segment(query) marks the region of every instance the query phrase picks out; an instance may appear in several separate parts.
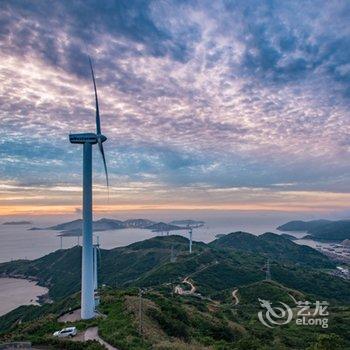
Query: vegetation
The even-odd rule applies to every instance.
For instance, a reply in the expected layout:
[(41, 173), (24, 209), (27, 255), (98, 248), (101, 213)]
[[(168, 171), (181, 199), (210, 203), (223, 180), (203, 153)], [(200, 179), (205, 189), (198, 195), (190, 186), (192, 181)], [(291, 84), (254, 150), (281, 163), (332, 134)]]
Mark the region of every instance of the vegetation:
[[(350, 348), (350, 314), (349, 301), (350, 282), (328, 274), (328, 269), (334, 266), (328, 258), (310, 248), (299, 246), (287, 239), (267, 232), (259, 238), (246, 233), (233, 233), (220, 238), (211, 244), (195, 243), (193, 254), (188, 253), (188, 239), (178, 236), (158, 237), (124, 247), (102, 252), (100, 279), (107, 286), (101, 289), (101, 300), (100, 310), (106, 317), (86, 322), (74, 323), (80, 331), (92, 326), (98, 326), (100, 336), (106, 341), (120, 349), (206, 349), (211, 350), (242, 349), (305, 349), (310, 350), (329, 349), (332, 343), (334, 349)], [(68, 250), (59, 250), (42, 258), (31, 261), (22, 260), (0, 264), (0, 273), (35, 277), (41, 285), (50, 286), (50, 295), (56, 302), (39, 306), (23, 306), (0, 318), (0, 341), (26, 340), (60, 349), (100, 349), (101, 345), (95, 342), (84, 344), (77, 342), (56, 340), (50, 334), (64, 326), (57, 321), (60, 315), (79, 306), (80, 257), (81, 253), (79, 246)], [(295, 308), (295, 300), (327, 300), (331, 305), (328, 329), (317, 326), (298, 326), (294, 322), (271, 329), (262, 325), (256, 316), (261, 308), (259, 298), (276, 303), (283, 302)], [(180, 285), (184, 288), (186, 284), (182, 282), (185, 277), (190, 278), (196, 289), (196, 295), (178, 295), (174, 293), (175, 286)], [(142, 314), (142, 332), (139, 323), (139, 287), (143, 287)], [(273, 281), (265, 281), (265, 262), (270, 258), (270, 268)], [(178, 261), (170, 263), (170, 254), (173, 245)], [(235, 289), (238, 301), (232, 294)]]
[(316, 220), (307, 222), (301, 221), (292, 221), (285, 224), (277, 228), (282, 231), (305, 231), (313, 237), (319, 240), (328, 240), (339, 241), (344, 240), (350, 238), (350, 220), (341, 220), (337, 221), (323, 220)]
[[(239, 289), (239, 304), (235, 304), (229, 296), (221, 301), (208, 300), (187, 296), (173, 295), (170, 288), (154, 288), (143, 293), (142, 300), (142, 332), (139, 327), (139, 298), (137, 289), (126, 289), (122, 290), (108, 289), (101, 291), (102, 302), (99, 309), (107, 316), (87, 322), (80, 321), (75, 323), (79, 331), (98, 324), (100, 336), (109, 343), (122, 350), (171, 349), (228, 349), (240, 350), (247, 349), (267, 350), (272, 349), (321, 350), (345, 349), (350, 347), (350, 308), (346, 306), (330, 308), (329, 327), (325, 329), (319, 326), (298, 326), (293, 322), (286, 325), (269, 329), (262, 325), (256, 316), (260, 308), (256, 298), (265, 298), (275, 303), (282, 301), (292, 306), (293, 300), (290, 295), (302, 300), (308, 297), (277, 283), (265, 281), (244, 286)], [(57, 314), (45, 311), (40, 316), (13, 326), (10, 330), (0, 333), (0, 341), (30, 340), (36, 345), (43, 344), (63, 349), (101, 349), (100, 345), (94, 342), (88, 343), (83, 348), (81, 343), (68, 340), (57, 340), (51, 336), (52, 332), (63, 327), (57, 320)]]
[(282, 263), (290, 263), (317, 268), (324, 267), (330, 268), (335, 265), (324, 255), (316, 250), (304, 245), (299, 245), (284, 237), (273, 233), (267, 233), (257, 236), (243, 232), (236, 232), (224, 236), (213, 241), (210, 245), (211, 246), (223, 249), (234, 249), (239, 251), (252, 252), (258, 253)]

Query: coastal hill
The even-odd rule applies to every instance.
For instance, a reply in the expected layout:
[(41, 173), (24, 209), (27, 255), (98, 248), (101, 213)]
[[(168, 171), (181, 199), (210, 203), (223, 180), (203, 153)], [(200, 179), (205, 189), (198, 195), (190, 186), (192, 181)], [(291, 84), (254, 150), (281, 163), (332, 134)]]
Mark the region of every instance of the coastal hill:
[[(280, 348), (306, 349), (318, 343), (319, 336), (333, 334), (332, 345), (341, 344), (343, 350), (349, 345), (346, 335), (349, 328), (349, 294), (350, 282), (329, 273), (336, 267), (331, 260), (311, 248), (307, 249), (273, 233), (266, 233), (259, 237), (243, 232), (234, 232), (209, 243), (193, 242), (193, 254), (188, 253), (188, 239), (178, 235), (160, 236), (109, 250), (102, 250), (99, 262), (99, 279), (101, 302), (99, 311), (106, 316), (90, 321), (73, 323), (81, 331), (92, 326), (98, 326), (98, 333), (106, 341), (119, 349), (141, 350), (158, 349), (237, 349), (275, 349), (277, 340)], [(38, 344), (56, 347), (63, 343), (51, 338), (52, 332), (63, 327), (58, 317), (79, 307), (79, 298), (81, 271), (81, 247), (77, 246), (70, 249), (57, 251), (35, 260), (19, 260), (0, 264), (0, 275), (5, 276), (32, 278), (40, 284), (49, 288), (49, 295), (54, 303), (41, 306), (23, 306), (0, 317), (0, 342), (20, 339), (32, 341), (34, 345)], [(276, 303), (282, 302), (295, 306), (295, 300), (327, 300), (331, 305), (329, 325), (326, 334), (321, 327), (313, 326), (295, 328), (294, 324), (268, 329), (257, 320), (257, 312), (261, 310), (259, 299), (269, 300)], [(83, 343), (66, 341), (65, 349), (103, 350), (97, 343)], [(139, 288), (143, 288), (142, 301), (142, 314), (143, 326), (142, 335), (138, 332), (140, 303)], [(266, 280), (266, 259), (270, 260), (271, 280)], [(188, 280), (195, 289), (193, 293), (189, 291)], [(342, 323), (333, 322), (333, 318), (341, 319)], [(179, 288), (187, 293), (178, 293)]]
[(291, 232), (295, 231), (305, 231), (309, 235), (315, 239), (321, 240), (338, 241), (350, 239), (350, 220), (341, 220), (337, 221), (323, 220), (315, 220), (311, 221), (292, 221), (278, 227), (276, 228), (281, 231), (287, 231)]
[[(175, 235), (153, 238), (110, 250), (101, 250), (101, 258), (99, 272), (100, 283), (112, 286), (124, 287), (129, 286), (152, 286), (177, 281), (187, 275), (195, 273), (195, 281), (207, 295), (214, 295), (223, 290), (237, 286), (260, 281), (265, 278), (264, 268), (268, 257), (271, 263), (271, 272), (275, 280), (288, 286), (309, 293), (329, 298), (338, 298), (350, 301), (349, 291), (350, 283), (325, 273), (320, 273), (320, 269), (335, 269), (335, 264), (325, 256), (311, 248), (295, 244), (289, 240), (274, 234), (265, 234), (256, 240), (254, 235), (237, 232), (228, 235), (209, 244), (198, 242), (193, 242), (193, 254), (188, 254), (188, 239), (184, 237)], [(77, 246), (67, 250), (59, 250), (36, 260), (19, 260), (0, 264), (0, 275), (30, 277), (38, 280), (40, 285), (50, 288), (50, 297), (55, 300), (65, 297), (80, 290), (81, 254), (81, 248)], [(172, 251), (176, 258), (176, 263), (171, 262)], [(253, 249), (251, 244), (254, 240)]]
[(277, 226), (277, 230), (284, 231), (298, 231), (303, 232), (308, 231), (311, 229), (313, 229), (332, 222), (332, 221), (328, 220), (324, 220), (320, 219), (320, 220), (305, 221), (299, 220), (291, 221), (278, 227)]
[[(93, 229), (95, 232), (100, 231), (115, 230), (133, 228), (146, 229), (150, 230), (154, 232), (168, 232), (178, 230), (183, 230), (185, 226), (178, 226), (172, 223), (156, 222), (146, 219), (130, 219), (123, 221), (118, 220), (114, 219), (103, 218), (93, 222)], [(40, 228), (34, 227), (29, 230), (43, 230), (43, 229), (60, 231), (59, 236), (78, 236), (82, 234), (82, 226), (83, 222), (81, 218), (76, 220), (72, 221), (48, 227), (44, 228)], [(186, 226), (189, 225), (192, 227), (199, 227), (202, 222), (191, 220), (186, 220), (184, 221), (178, 221), (187, 223)]]
[(268, 232), (258, 236), (243, 232), (235, 232), (219, 238), (210, 243), (210, 246), (217, 247), (224, 249), (231, 249), (254, 253), (260, 253), (269, 258), (284, 262), (294, 263), (300, 265), (307, 265), (322, 268), (320, 267), (325, 267), (325, 268), (334, 266), (324, 254), (308, 246), (296, 244), (289, 239), (273, 233)]

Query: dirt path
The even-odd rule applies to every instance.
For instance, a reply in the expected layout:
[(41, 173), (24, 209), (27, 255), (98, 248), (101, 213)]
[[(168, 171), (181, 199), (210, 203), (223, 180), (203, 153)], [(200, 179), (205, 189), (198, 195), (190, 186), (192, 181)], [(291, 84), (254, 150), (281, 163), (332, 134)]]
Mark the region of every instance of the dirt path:
[(186, 284), (190, 286), (190, 290), (185, 290), (179, 285), (175, 286), (174, 291), (176, 294), (183, 295), (191, 295), (195, 294), (196, 290), (196, 288), (193, 284), (189, 279), (187, 276), (182, 282), (184, 284)]
[(214, 263), (209, 264), (190, 274), (182, 280), (183, 285), (184, 284), (188, 284), (190, 287), (191, 288), (190, 291), (185, 290), (179, 285), (175, 286), (174, 291), (176, 294), (183, 295), (194, 295), (196, 292), (196, 288), (193, 283), (189, 280), (190, 277), (208, 268), (217, 264), (218, 264), (218, 261), (214, 261)]
[(232, 296), (235, 301), (235, 304), (233, 305), (237, 305), (239, 302), (238, 296), (237, 295), (238, 289), (234, 289), (232, 293)]
[(191, 289), (190, 288), (189, 294), (194, 294), (196, 290), (196, 288), (193, 284), (188, 278), (187, 276), (183, 281), (184, 284), (188, 284), (189, 285)]

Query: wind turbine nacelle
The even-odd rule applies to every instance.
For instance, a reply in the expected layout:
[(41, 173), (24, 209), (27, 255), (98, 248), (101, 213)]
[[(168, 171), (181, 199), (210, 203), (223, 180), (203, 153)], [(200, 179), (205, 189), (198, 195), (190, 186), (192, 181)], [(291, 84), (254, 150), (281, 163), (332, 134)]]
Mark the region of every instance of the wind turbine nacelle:
[(74, 144), (82, 144), (87, 143), (94, 144), (98, 143), (98, 137), (101, 138), (102, 143), (108, 139), (103, 135), (99, 135), (99, 136), (93, 133), (84, 133), (82, 134), (70, 134), (69, 137), (70, 142)]

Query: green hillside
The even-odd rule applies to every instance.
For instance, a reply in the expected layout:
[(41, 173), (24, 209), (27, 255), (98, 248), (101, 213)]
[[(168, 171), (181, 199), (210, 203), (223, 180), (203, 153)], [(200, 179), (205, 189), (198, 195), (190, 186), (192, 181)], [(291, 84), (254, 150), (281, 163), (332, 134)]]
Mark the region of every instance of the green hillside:
[[(101, 260), (99, 268), (99, 278), (101, 283), (115, 286), (130, 285), (137, 279), (162, 265), (170, 260), (171, 250), (172, 245), (175, 252), (180, 255), (188, 251), (188, 240), (181, 236), (167, 236), (163, 237), (155, 237), (141, 242), (137, 242), (125, 247), (116, 248), (111, 250), (101, 250)], [(70, 249), (64, 250), (58, 250), (43, 257), (31, 261), (25, 260), (18, 260), (0, 264), (0, 274), (38, 279), (39, 284), (50, 288), (49, 294), (53, 299), (57, 299), (65, 297), (80, 290), (81, 260), (81, 247), (76, 246)], [(206, 248), (206, 244), (194, 242), (193, 249), (199, 252)]]
[[(137, 286), (142, 287), (157, 286), (168, 283), (177, 283), (187, 276), (194, 280), (198, 292), (210, 297), (215, 296), (228, 289), (264, 280), (266, 259), (270, 257), (271, 265), (271, 273), (274, 280), (281, 283), (290, 288), (294, 288), (306, 293), (325, 298), (333, 299), (340, 302), (350, 301), (349, 289), (349, 283), (338, 277), (332, 276), (324, 272), (325, 268), (333, 268), (334, 264), (325, 256), (311, 248), (295, 244), (289, 240), (274, 234), (268, 233), (258, 237), (245, 233), (233, 233), (207, 244), (194, 242), (194, 253), (188, 254), (188, 240), (181, 236), (175, 236), (156, 237), (124, 247), (101, 251), (101, 262), (99, 268), (99, 283), (113, 287), (119, 287)], [(49, 288), (49, 294), (52, 299), (58, 300), (80, 291), (81, 260), (81, 247), (75, 247), (67, 250), (59, 250), (36, 260), (30, 261), (21, 260), (0, 264), (0, 274), (15, 276), (30, 277), (38, 280), (39, 284)], [(176, 253), (176, 263), (170, 262), (171, 252), (171, 246)]]
[[(297, 245), (286, 238), (270, 233), (257, 237), (247, 233), (239, 232), (224, 236), (209, 244), (194, 242), (192, 255), (188, 253), (188, 240), (181, 236), (156, 237), (112, 250), (102, 250), (99, 276), (102, 300), (100, 311), (107, 317), (87, 322), (76, 322), (78, 329), (83, 330), (92, 325), (98, 326), (100, 336), (119, 349), (195, 349), (221, 350), (226, 349), (248, 350), (287, 349), (329, 349), (316, 347), (328, 342), (332, 344), (331, 350), (348, 346), (350, 311), (347, 306), (350, 302), (350, 282), (326, 273), (334, 265), (329, 259), (311, 248)], [(23, 306), (0, 318), (0, 341), (19, 340), (29, 340), (36, 344), (45, 344), (59, 350), (63, 343), (65, 349), (102, 349), (97, 343), (59, 342), (51, 337), (52, 332), (63, 327), (58, 321), (59, 315), (79, 306), (81, 247), (65, 250), (60, 250), (33, 261), (21, 260), (0, 264), (0, 273), (15, 276), (31, 277), (37, 279), (41, 285), (48, 286), (54, 303), (41, 306)], [(321, 328), (313, 327), (299, 328), (292, 324), (276, 329), (268, 329), (258, 321), (257, 314), (260, 309), (259, 299), (269, 300), (276, 303), (283, 302), (293, 307), (295, 300), (327, 300), (332, 306), (331, 317), (338, 326), (330, 325), (329, 332)], [(143, 289), (143, 332), (141, 336), (138, 330), (139, 323), (139, 300), (137, 295), (139, 287)], [(177, 295), (175, 287), (189, 288), (185, 281), (191, 281), (196, 291), (191, 295)], [(265, 281), (265, 265), (269, 257), (272, 281)], [(176, 262), (170, 262), (172, 246), (176, 256)]]
[(249, 233), (241, 232), (234, 232), (219, 238), (208, 244), (212, 247), (223, 249), (232, 249), (237, 251), (241, 251), (254, 253), (258, 253), (265, 256), (280, 262), (290, 263), (318, 268), (331, 268), (335, 266), (325, 255), (310, 247), (297, 244), (282, 236), (272, 233), (265, 233), (259, 236), (256, 236)]
[[(350, 307), (330, 307), (329, 328), (325, 329), (318, 326), (299, 327), (292, 323), (271, 329), (264, 326), (259, 322), (257, 315), (259, 308), (258, 297), (276, 303), (283, 302), (293, 307), (293, 297), (303, 301), (305, 296), (301, 293), (274, 282), (261, 281), (241, 287), (238, 292), (238, 305), (229, 296), (225, 300), (219, 301), (174, 295), (170, 286), (152, 289), (144, 292), (142, 302), (142, 334), (139, 327), (139, 299), (137, 289), (120, 290), (106, 289), (101, 291), (102, 301), (99, 310), (106, 316), (92, 320), (70, 323), (82, 331), (91, 326), (98, 326), (99, 334), (105, 341), (121, 350), (148, 350), (155, 349), (188, 350), (268, 350), (272, 349), (317, 350), (342, 350), (350, 347)], [(50, 349), (103, 349), (99, 344), (93, 342), (85, 343), (68, 341), (59, 341), (51, 337), (52, 332), (65, 326), (58, 321), (60, 303), (54, 303), (45, 310), (41, 307), (24, 307), (33, 312), (27, 317), (4, 332), (0, 332), (0, 341), (28, 340), (37, 345), (50, 345)], [(42, 309), (41, 313), (34, 316), (34, 309)], [(3, 324), (0, 317), (1, 330)]]

